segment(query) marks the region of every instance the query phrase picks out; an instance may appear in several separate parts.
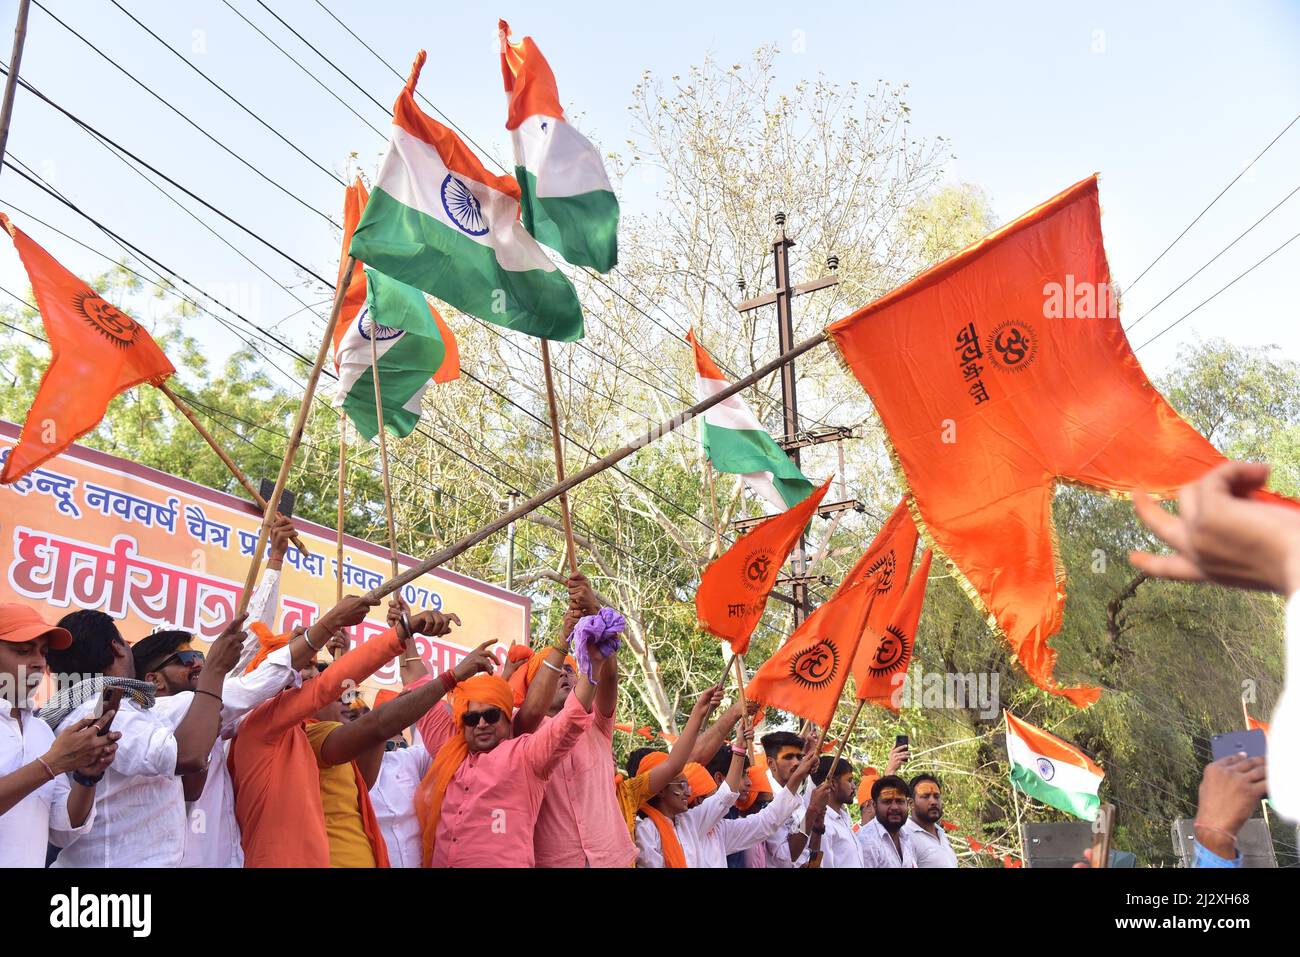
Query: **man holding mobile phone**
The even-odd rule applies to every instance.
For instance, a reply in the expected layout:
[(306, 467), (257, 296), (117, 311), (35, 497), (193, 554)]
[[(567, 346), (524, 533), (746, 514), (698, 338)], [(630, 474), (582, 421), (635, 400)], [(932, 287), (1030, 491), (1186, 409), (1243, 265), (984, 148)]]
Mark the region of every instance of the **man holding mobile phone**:
[(49, 625), (30, 607), (14, 603), (0, 603), (0, 867), (44, 867), (48, 842), (60, 847), (68, 846), (90, 830), (95, 821), (95, 782), (113, 761), (120, 733), (103, 730), (114, 714), (90, 717), (69, 725), (56, 737), (47, 724), (32, 715), (30, 698), (46, 674), (46, 650), (67, 648), (73, 639), (65, 629)]

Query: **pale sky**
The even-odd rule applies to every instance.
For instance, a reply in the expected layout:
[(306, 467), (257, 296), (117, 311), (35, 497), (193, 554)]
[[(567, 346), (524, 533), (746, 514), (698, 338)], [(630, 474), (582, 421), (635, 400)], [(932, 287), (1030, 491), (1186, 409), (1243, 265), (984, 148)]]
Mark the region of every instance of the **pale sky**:
[[(508, 152), (494, 32), (498, 15), (537, 40), (556, 72), (567, 110), (592, 139), (616, 151), (628, 136), (627, 104), (643, 69), (669, 76), (713, 53), (721, 62), (744, 62), (760, 44), (776, 43), (779, 86), (821, 74), (836, 81), (909, 83), (914, 134), (948, 137), (957, 156), (947, 176), (983, 187), (1004, 222), (1094, 171), (1100, 171), (1105, 235), (1114, 277), (1125, 290), (1124, 318), (1136, 319), (1300, 184), (1300, 122), (1290, 129), (1139, 284), (1134, 278), (1300, 111), (1300, 4), (1290, 2), (1196, 3), (888, 3), (816, 4), (659, 2), (652, 5), (323, 1), (404, 75), (420, 46), (430, 51), (420, 89), (476, 140), (503, 158)], [(338, 245), (328, 224), (241, 166), (33, 6), (22, 75), (45, 94), (328, 276), (336, 270)], [(372, 174), (385, 141), (231, 12), (242, 11), (385, 134), (387, 115), (251, 0), (120, 0), (123, 5), (325, 168), (342, 174), (351, 151)], [(52, 109), (20, 89), (7, 149), (103, 222), (264, 325), (273, 324), (302, 350), (315, 346), (295, 301)], [(315, 207), (339, 219), (342, 187), (228, 101), (109, 2), (41, 1), (230, 147)], [(1139, 354), (1151, 375), (1159, 375), (1182, 343), (1219, 335), (1243, 344), (1277, 343), (1290, 358), (1300, 359), (1300, 322), (1288, 279), (1300, 269), (1300, 239)], [(1131, 338), (1139, 345), (1300, 230), (1298, 195), (1142, 322)], [(267, 0), (271, 7), (381, 103), (391, 104), (401, 83), (311, 0)], [(19, 207), (106, 251), (117, 252), (102, 234), (6, 169), (0, 175), (0, 206), (70, 268), (90, 275), (104, 262), (14, 210)], [(292, 267), (211, 214), (199, 211), (215, 230), (286, 285), (296, 280)], [(200, 315), (193, 331), (218, 354), (236, 344), (232, 335)], [(17, 293), (27, 286), (17, 258), (7, 244), (0, 252), (0, 283)], [(7, 62), (16, 0), (0, 1), (0, 47)], [(649, 194), (622, 197), (629, 212), (643, 211), (656, 200)]]

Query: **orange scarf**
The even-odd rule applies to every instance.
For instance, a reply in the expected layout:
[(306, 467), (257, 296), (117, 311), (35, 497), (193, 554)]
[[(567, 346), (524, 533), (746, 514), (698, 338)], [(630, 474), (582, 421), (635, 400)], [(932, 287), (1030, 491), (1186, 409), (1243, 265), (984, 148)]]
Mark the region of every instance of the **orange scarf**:
[[(654, 824), (659, 833), (664, 864), (668, 868), (687, 868), (687, 864), (683, 850), (671, 820), (648, 802), (641, 804), (640, 810)], [(660, 751), (653, 751), (643, 757), (636, 770), (638, 774), (646, 773), (669, 759), (668, 753)]]
[(508, 715), (512, 714), (515, 693), (510, 684), (496, 676), (480, 674), (458, 684), (452, 707), (453, 728), (452, 735), (438, 750), (428, 771), (418, 786), (416, 796), (416, 809), (422, 832), (422, 867), (431, 867), (442, 804), (446, 791), (454, 775), (468, 756), (468, 746), (464, 734), (463, 716), (471, 701), (484, 703), (500, 708)]
[(280, 635), (273, 635), (268, 627), (262, 621), (254, 621), (248, 627), (257, 637), (259, 644), (259, 649), (254, 658), (250, 661), (245, 670), (246, 674), (252, 673), (273, 652), (285, 646), (293, 636), (292, 632), (285, 633)]

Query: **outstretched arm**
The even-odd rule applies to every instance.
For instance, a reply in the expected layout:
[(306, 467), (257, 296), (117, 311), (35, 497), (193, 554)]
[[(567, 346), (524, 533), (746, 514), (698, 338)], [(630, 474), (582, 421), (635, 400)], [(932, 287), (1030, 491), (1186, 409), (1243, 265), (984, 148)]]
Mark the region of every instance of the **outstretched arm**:
[(722, 684), (720, 683), (704, 691), (697, 700), (689, 718), (677, 741), (670, 750), (668, 760), (651, 770), (648, 777), (649, 796), (655, 796), (680, 774), (691, 757), (699, 730), (705, 720), (720, 703), (723, 697)]

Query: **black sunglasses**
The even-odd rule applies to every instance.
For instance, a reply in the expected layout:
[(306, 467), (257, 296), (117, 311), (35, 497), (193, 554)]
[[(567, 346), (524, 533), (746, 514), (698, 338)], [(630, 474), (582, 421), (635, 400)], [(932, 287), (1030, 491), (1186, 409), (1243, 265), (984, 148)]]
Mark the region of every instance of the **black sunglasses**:
[(196, 663), (202, 663), (206, 660), (203, 651), (193, 650), (184, 650), (176, 653), (166, 659), (158, 665), (153, 670), (160, 670), (175, 662), (185, 667), (189, 667)]
[(495, 707), (491, 707), (481, 712), (469, 711), (465, 712), (462, 719), (465, 726), (472, 728), (476, 726), (482, 720), (489, 724), (494, 724), (500, 721), (503, 715), (502, 709)]

